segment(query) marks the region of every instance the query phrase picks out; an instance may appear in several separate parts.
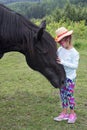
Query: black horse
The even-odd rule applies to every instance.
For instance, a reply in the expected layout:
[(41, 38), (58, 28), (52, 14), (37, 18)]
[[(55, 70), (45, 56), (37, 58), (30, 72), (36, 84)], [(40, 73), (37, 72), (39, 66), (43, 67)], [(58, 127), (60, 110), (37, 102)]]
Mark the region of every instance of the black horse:
[(49, 80), (54, 87), (59, 88), (64, 84), (65, 77), (65, 73), (64, 69), (62, 65), (57, 63), (56, 60), (57, 56), (56, 54), (57, 48), (56, 44), (54, 40), (50, 34), (44, 30), (46, 25), (45, 21), (43, 21), (39, 27), (34, 24), (21, 15), (10, 9), (1, 4), (0, 5), (0, 58), (2, 58), (5, 52), (6, 53), (12, 51), (17, 51), (25, 55), (26, 60), (28, 65), (33, 69), (40, 72), (42, 74)]

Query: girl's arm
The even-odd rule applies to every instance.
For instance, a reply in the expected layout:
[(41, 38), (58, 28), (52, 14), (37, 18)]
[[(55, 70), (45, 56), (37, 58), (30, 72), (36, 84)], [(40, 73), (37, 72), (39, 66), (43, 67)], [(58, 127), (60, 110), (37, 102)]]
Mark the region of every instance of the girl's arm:
[(79, 52), (78, 54), (74, 56), (72, 60), (73, 62), (72, 63), (64, 61), (65, 60), (61, 60), (61, 62), (60, 63), (67, 67), (74, 69), (77, 69), (78, 68), (79, 58)]

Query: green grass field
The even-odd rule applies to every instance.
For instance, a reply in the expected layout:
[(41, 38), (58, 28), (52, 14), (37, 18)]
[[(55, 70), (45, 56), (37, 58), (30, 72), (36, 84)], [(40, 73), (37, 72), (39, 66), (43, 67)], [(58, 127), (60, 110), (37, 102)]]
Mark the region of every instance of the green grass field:
[(56, 116), (61, 112), (61, 104), (59, 96), (59, 90), (52, 87), (50, 83), (40, 74), (39, 73), (32, 70), (28, 67), (25, 61), (25, 59), (23, 55), (19, 53), (11, 53), (5, 54), (5, 55), (0, 61), (0, 130), (87, 130), (87, 52), (85, 49), (84, 51), (80, 51), (80, 63), (78, 71), (77, 79), (76, 83), (77, 83), (75, 90), (76, 103), (77, 103), (76, 107), (76, 111), (78, 118), (77, 122), (74, 124), (69, 124), (65, 121), (60, 122), (56, 122), (52, 119)]

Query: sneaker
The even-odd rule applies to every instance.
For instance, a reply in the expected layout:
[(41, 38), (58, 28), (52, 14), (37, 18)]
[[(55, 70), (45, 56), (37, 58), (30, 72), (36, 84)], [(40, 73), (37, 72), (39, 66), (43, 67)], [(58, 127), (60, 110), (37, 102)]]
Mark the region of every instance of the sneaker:
[(75, 114), (70, 114), (69, 116), (68, 123), (75, 123), (75, 122), (77, 118), (76, 114), (74, 113)]
[(59, 116), (54, 118), (55, 122), (56, 121), (68, 120), (69, 118), (69, 114), (66, 114), (62, 112), (62, 114), (61, 112)]

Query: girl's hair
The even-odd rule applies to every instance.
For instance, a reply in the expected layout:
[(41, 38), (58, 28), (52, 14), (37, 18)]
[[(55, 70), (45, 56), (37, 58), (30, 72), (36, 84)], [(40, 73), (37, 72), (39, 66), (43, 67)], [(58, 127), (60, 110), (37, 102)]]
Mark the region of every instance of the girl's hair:
[(72, 37), (72, 35), (70, 35), (65, 38), (68, 39), (69, 39), (69, 43), (71, 43)]

